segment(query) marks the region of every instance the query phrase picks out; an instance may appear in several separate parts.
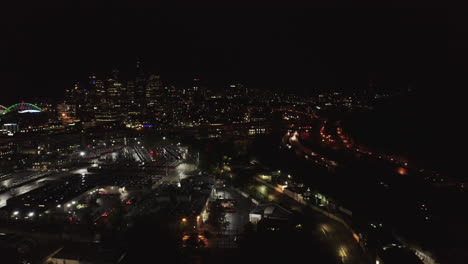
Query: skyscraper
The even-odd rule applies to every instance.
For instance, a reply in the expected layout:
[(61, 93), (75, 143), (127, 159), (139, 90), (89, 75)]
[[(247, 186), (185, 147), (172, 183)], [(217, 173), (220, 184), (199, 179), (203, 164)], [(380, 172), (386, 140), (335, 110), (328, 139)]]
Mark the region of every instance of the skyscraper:
[(148, 81), (146, 88), (146, 103), (147, 107), (152, 108), (158, 103), (158, 97), (160, 97), (162, 90), (162, 83), (159, 75), (150, 75)]
[(136, 67), (135, 91), (135, 101), (137, 106), (141, 108), (146, 106), (146, 77), (142, 68), (141, 63), (139, 60), (137, 60)]
[(118, 82), (118, 73), (119, 73), (117, 69), (113, 69), (111, 76), (107, 79), (107, 84), (108, 90), (107, 88), (110, 103), (113, 109), (114, 108), (120, 108), (120, 100), (121, 94), (120, 96), (121, 87), (121, 83)]
[(133, 81), (128, 81), (127, 84), (127, 88), (126, 86), (127, 92), (127, 98), (126, 96), (127, 104), (130, 105), (134, 105), (135, 103), (135, 82)]

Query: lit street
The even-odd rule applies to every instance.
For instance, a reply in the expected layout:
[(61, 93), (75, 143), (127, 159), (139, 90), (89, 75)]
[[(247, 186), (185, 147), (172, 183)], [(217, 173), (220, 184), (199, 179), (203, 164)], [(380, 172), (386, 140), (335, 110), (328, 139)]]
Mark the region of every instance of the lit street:
[(267, 201), (273, 201), (293, 210), (303, 213), (305, 221), (311, 226), (311, 229), (315, 231), (309, 235), (324, 242), (330, 252), (334, 252), (337, 259), (341, 261), (340, 263), (370, 263), (368, 257), (364, 254), (362, 249), (352, 235), (352, 233), (341, 224), (307, 208), (285, 195), (278, 192), (259, 183), (249, 188), (257, 191), (257, 194)]

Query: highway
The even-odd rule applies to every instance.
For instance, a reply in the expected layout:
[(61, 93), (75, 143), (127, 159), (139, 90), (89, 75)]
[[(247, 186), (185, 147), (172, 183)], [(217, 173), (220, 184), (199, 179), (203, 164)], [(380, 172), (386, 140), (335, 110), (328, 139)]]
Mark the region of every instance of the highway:
[[(340, 164), (341, 170), (337, 173), (332, 173), (328, 175), (320, 175), (322, 177), (339, 179), (340, 185), (333, 185), (333, 181), (323, 183), (328, 179), (324, 179), (322, 185), (316, 188), (327, 188), (332, 191), (329, 195), (336, 198), (340, 195), (338, 202), (345, 201), (350, 205), (352, 210), (358, 212), (367, 219), (385, 219), (385, 225), (395, 228), (400, 232), (405, 232), (413, 235), (418, 234), (420, 240), (428, 240), (430, 231), (435, 229), (440, 230), (440, 226), (445, 225), (440, 222), (442, 213), (447, 211), (444, 206), (450, 201), (443, 202), (445, 198), (440, 189), (426, 181), (419, 171), (393, 158), (385, 159), (391, 155), (376, 154), (370, 151), (352, 144), (352, 140), (344, 136), (341, 129), (337, 130), (336, 135), (329, 132), (324, 123), (318, 130), (319, 142), (312, 142), (316, 140), (311, 136), (306, 138), (300, 138), (300, 132), (293, 131), (284, 135), (281, 143), (285, 146), (290, 145), (295, 154), (307, 159), (312, 159), (306, 154), (312, 151), (308, 145), (315, 146), (314, 153), (324, 161), (328, 159), (330, 163), (324, 165), (333, 165), (332, 161)], [(401, 213), (413, 217), (400, 217)], [(374, 203), (368, 203), (369, 199), (373, 199)], [(320, 166), (320, 162), (313, 161)], [(381, 206), (372, 206), (376, 203)], [(327, 156), (322, 156), (325, 152)]]
[(338, 162), (318, 153), (307, 147), (302, 144), (299, 139), (299, 132), (295, 131), (291, 133), (290, 132), (286, 133), (283, 137), (283, 142), (286, 142), (285, 146), (289, 146), (293, 147), (297, 154), (301, 155), (302, 157), (315, 163), (318, 165), (328, 168), (338, 167)]
[(326, 247), (328, 252), (332, 252), (337, 262), (337, 263), (352, 264), (357, 264), (370, 263), (370, 262), (360, 246), (353, 237), (351, 232), (343, 225), (319, 213), (313, 211), (287, 196), (260, 183), (255, 184), (248, 187), (265, 202), (272, 201), (277, 203), (290, 210), (300, 212), (304, 218), (304, 225), (309, 225), (307, 230), (311, 230), (310, 236), (316, 241), (321, 241)]

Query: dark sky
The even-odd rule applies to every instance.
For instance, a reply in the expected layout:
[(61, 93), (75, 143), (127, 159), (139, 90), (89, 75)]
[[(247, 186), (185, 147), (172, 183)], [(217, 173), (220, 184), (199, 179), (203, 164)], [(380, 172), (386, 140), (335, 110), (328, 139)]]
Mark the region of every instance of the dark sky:
[(147, 71), (160, 73), (167, 82), (183, 85), (195, 75), (205, 79), (213, 88), (220, 87), (231, 81), (242, 81), (253, 87), (284, 90), (309, 94), (332, 88), (346, 90), (361, 89), (367, 85), (369, 78), (376, 80), (378, 86), (387, 89), (403, 89), (409, 84), (422, 91), (442, 86), (446, 77), (448, 58), (448, 12), (440, 10), (319, 9), (310, 10), (254, 9), (114, 9), (109, 7), (100, 9), (24, 9), (3, 13), (0, 19), (0, 81), (1, 91), (0, 104), (6, 105), (24, 99), (36, 97), (61, 97), (65, 88), (72, 86), (74, 81), (83, 79), (91, 72), (105, 74), (115, 66), (123, 72), (130, 72), (137, 56), (141, 58)]

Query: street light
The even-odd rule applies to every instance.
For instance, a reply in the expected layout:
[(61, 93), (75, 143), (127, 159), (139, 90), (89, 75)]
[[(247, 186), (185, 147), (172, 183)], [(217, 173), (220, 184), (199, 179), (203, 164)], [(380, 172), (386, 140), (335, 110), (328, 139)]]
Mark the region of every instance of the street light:
[(78, 154), (83, 157), (87, 154), (83, 151), (82, 151)]

